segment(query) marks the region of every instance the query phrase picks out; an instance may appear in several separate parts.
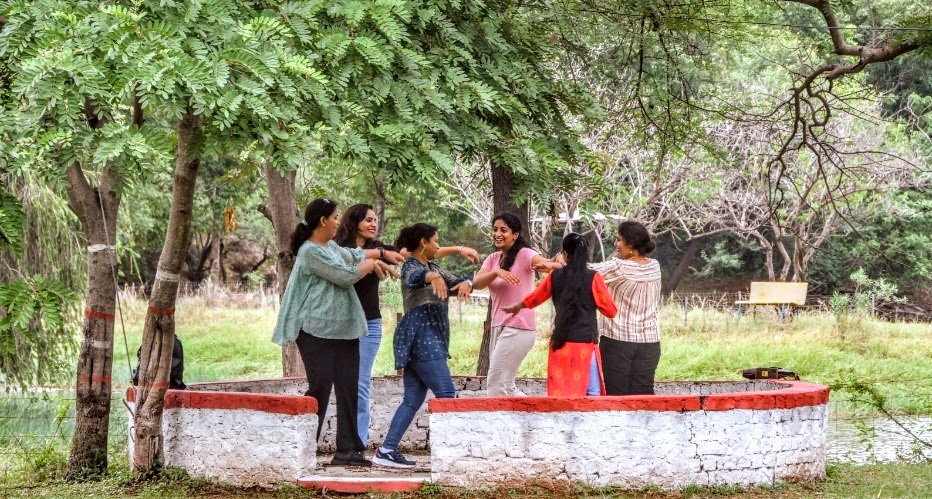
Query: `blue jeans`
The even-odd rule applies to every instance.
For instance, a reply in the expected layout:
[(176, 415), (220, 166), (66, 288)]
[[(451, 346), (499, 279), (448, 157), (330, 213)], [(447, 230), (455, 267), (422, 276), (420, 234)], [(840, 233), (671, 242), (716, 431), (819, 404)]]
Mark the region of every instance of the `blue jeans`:
[(412, 422), (417, 411), (424, 402), (428, 388), (432, 391), (436, 398), (455, 398), (455, 390), (447, 363), (447, 358), (424, 361), (410, 361), (404, 368), (403, 380), (404, 392), (403, 401), (394, 414), (389, 429), (382, 447), (391, 450), (396, 450), (405, 432)]
[(357, 423), (359, 436), (364, 445), (368, 445), (369, 428), (371, 416), (370, 398), (371, 384), (371, 376), (374, 363), (380, 344), (382, 336), (382, 326), (381, 319), (367, 320), (368, 335), (360, 338), (359, 345), (359, 371), (358, 394)]
[(586, 396), (597, 396), (601, 395), (601, 386), (597, 360), (595, 352), (593, 352), (590, 368), (589, 379)]

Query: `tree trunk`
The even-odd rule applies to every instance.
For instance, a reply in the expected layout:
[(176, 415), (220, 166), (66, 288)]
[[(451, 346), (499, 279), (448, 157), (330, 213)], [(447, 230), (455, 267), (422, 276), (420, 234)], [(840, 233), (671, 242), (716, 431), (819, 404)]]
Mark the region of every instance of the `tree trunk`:
[(164, 405), (164, 397), (169, 385), (171, 361), (175, 332), (174, 312), (180, 275), (191, 236), (192, 213), (201, 142), (199, 118), (187, 113), (177, 125), (178, 135), (170, 212), (163, 250), (160, 257), (156, 276), (149, 302), (143, 334), (139, 370), (139, 384), (136, 391), (135, 436), (135, 450), (132, 460), (133, 472), (139, 475), (150, 475), (158, 471), (163, 462), (162, 418)]
[(221, 241), (223, 236), (219, 233), (212, 233), (210, 237), (210, 253), (209, 251), (210, 268), (208, 274), (208, 278), (218, 282), (224, 282), (225, 278), (224, 274), (221, 271), (222, 264), (221, 259)]
[(120, 181), (113, 178), (109, 168), (105, 167), (96, 188), (89, 185), (80, 166), (74, 163), (67, 171), (69, 183), (67, 190), (69, 205), (81, 222), (88, 248), (86, 306), (82, 327), (83, 338), (78, 359), (76, 381), (75, 424), (67, 471), (67, 477), (76, 478), (105, 471), (107, 467), (108, 432), (111, 401), (113, 346), (116, 290), (116, 263), (115, 244), (117, 215), (120, 203), (119, 189), (114, 185)]
[(492, 163), (491, 168), (491, 172), (493, 196), (493, 216), (506, 211), (514, 213), (520, 220), (524, 229), (526, 238), (530, 240), (530, 226), (529, 222), (530, 214), (530, 205), (527, 199), (522, 200), (521, 204), (516, 204), (513, 198), (514, 193), (516, 189), (514, 175), (505, 167), (496, 163)]
[(678, 264), (663, 287), (662, 294), (666, 296), (670, 295), (676, 288), (690, 267), (696, 256), (704, 244), (704, 238), (696, 238), (689, 241), (683, 255)]
[[(506, 211), (514, 213), (521, 221), (524, 231), (524, 237), (531, 239), (529, 218), (530, 214), (530, 204), (526, 199), (519, 205), (514, 203), (513, 196), (515, 189), (513, 174), (504, 166), (493, 162), (491, 166), (491, 172), (493, 196), (493, 216)], [(477, 376), (485, 376), (488, 372), (489, 364), (490, 328), (484, 327), (477, 365)], [(487, 311), (486, 324), (491, 325), (491, 299)]]
[(386, 181), (380, 177), (379, 179), (375, 180), (376, 204), (375, 209), (378, 221), (377, 230), (378, 237), (381, 238), (387, 223), (385, 215), (388, 202), (386, 191)]
[[(291, 235), (300, 218), (295, 198), (295, 172), (289, 172), (284, 176), (270, 165), (266, 165), (266, 176), (269, 193), (269, 203), (266, 213), (272, 223), (278, 250), (276, 265), (279, 298), (283, 295), (292, 270), (294, 265), (295, 257), (290, 247), (291, 241)], [(283, 375), (287, 377), (296, 377), (305, 375), (304, 367), (295, 343), (290, 341), (282, 350), (282, 357)]]

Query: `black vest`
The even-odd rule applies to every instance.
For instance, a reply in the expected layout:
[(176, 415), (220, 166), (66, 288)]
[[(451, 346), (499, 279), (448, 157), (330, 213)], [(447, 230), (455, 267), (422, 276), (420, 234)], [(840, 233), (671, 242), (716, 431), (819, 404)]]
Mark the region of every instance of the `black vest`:
[(583, 284), (578, 296), (563, 295), (568, 286), (565, 277), (565, 269), (561, 268), (553, 271), (551, 278), (552, 290), (552, 297), (555, 309), (555, 327), (553, 335), (555, 340), (561, 340), (566, 342), (595, 343), (598, 339), (597, 309), (592, 291), (592, 283), (596, 272), (587, 268), (584, 273)]

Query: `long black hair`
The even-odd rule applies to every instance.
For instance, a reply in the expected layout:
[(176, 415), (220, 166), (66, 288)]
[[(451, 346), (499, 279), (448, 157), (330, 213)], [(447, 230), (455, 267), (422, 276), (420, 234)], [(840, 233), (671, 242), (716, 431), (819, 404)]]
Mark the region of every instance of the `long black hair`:
[(618, 233), (627, 245), (637, 250), (641, 256), (645, 256), (652, 252), (656, 247), (656, 243), (651, 238), (645, 226), (637, 222), (631, 221), (626, 221), (619, 224)]
[[(358, 226), (365, 218), (369, 210), (375, 211), (371, 205), (361, 203), (350, 206), (343, 213), (334, 240), (341, 246), (351, 248), (355, 248), (357, 245)], [(375, 248), (384, 245), (379, 241), (366, 239), (363, 244), (363, 249)]]
[(551, 346), (555, 349), (561, 348), (566, 341), (564, 336), (568, 331), (568, 326), (574, 324), (579, 314), (584, 313), (579, 299), (585, 287), (591, 287), (591, 282), (585, 277), (589, 272), (587, 268), (589, 257), (589, 243), (587, 238), (581, 234), (573, 232), (565, 236), (562, 243), (562, 249), (568, 261), (565, 267), (560, 270), (563, 285), (559, 293), (559, 304), (561, 313), (557, 315), (555, 331), (562, 332), (560, 336), (554, 335), (551, 339)]
[(435, 226), (425, 223), (416, 223), (416, 224), (402, 228), (397, 237), (394, 245), (400, 249), (405, 248), (412, 253), (419, 248), (422, 240), (431, 238), (438, 232)]
[(327, 218), (333, 214), (338, 204), (326, 198), (317, 198), (310, 202), (305, 209), (303, 218), (295, 228), (291, 237), (291, 249), (293, 255), (297, 255), (301, 246), (310, 236), (314, 230), (319, 226), (321, 217)]
[(514, 263), (518, 253), (521, 249), (530, 246), (524, 236), (522, 221), (515, 214), (508, 212), (503, 212), (493, 217), (492, 222), (493, 226), (496, 221), (501, 220), (510, 230), (518, 235), (512, 246), (506, 251), (500, 263), (500, 267), (505, 270), (510, 270)]

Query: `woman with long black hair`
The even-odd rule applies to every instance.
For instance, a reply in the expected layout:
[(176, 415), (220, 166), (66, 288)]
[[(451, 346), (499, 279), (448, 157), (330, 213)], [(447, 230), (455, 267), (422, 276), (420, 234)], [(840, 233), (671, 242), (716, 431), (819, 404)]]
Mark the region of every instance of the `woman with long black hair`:
[(529, 245), (523, 233), (523, 225), (517, 216), (506, 211), (495, 216), (492, 221), (492, 240), (495, 251), (486, 258), (474, 280), (474, 289), (488, 288), (491, 301), (491, 319), (489, 345), (489, 367), (486, 380), (487, 393), (492, 396), (523, 396), (515, 382), (519, 367), (532, 348), (536, 338), (535, 312), (529, 309), (513, 314), (504, 313), (503, 308), (521, 299), (534, 289), (534, 270), (549, 271), (561, 265), (544, 257)]
[(273, 342), (283, 346), (290, 341), (296, 342), (304, 365), (309, 385), (305, 395), (314, 397), (318, 403), (318, 423), (317, 434), (319, 438), (328, 406), (331, 390), (335, 389), (337, 409), (336, 453), (331, 464), (354, 466), (371, 466), (363, 453), (365, 447), (359, 438), (356, 419), (359, 364), (359, 338), (366, 334), (365, 316), (353, 286), (359, 279), (373, 272), (381, 277), (394, 271), (384, 261), (367, 258), (363, 250), (341, 248), (333, 239), (339, 220), (336, 202), (321, 197), (312, 201), (306, 207), (303, 218), (293, 231), (291, 248), (296, 258), (282, 301), (273, 335)]
[(553, 271), (545, 277), (532, 293), (519, 302), (505, 308), (505, 312), (514, 314), (525, 308), (534, 308), (552, 297), (555, 311), (555, 326), (550, 342), (547, 377), (547, 392), (549, 396), (580, 396), (605, 394), (601, 373), (601, 362), (598, 346), (597, 310), (607, 317), (615, 317), (617, 310), (609, 292), (599, 274), (587, 268), (589, 245), (585, 237), (577, 233), (571, 233), (563, 238), (562, 254), (567, 263), (565, 267)]

